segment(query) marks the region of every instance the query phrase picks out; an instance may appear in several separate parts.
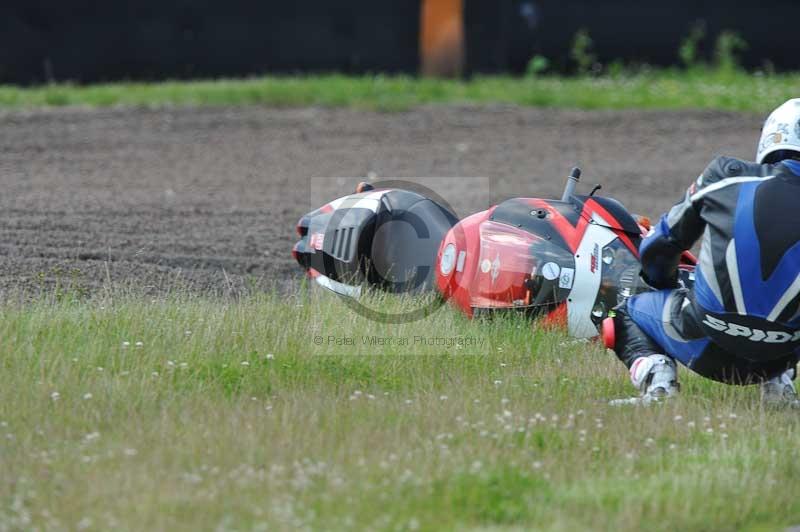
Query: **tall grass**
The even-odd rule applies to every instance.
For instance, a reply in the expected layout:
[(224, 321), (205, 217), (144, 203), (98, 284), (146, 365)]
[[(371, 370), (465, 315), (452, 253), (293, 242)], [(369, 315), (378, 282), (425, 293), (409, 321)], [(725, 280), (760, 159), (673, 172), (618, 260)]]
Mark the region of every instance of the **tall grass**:
[(0, 107), (96, 106), (134, 105), (145, 106), (172, 105), (242, 105), (358, 107), (385, 110), (400, 110), (423, 104), (479, 104), (494, 103), (551, 107), (624, 109), (628, 108), (667, 109), (694, 108), (768, 112), (779, 102), (799, 95), (800, 74), (752, 75), (736, 69), (712, 69), (705, 67), (694, 67), (688, 70), (642, 70), (638, 72), (621, 71), (597, 77), (587, 76), (568, 78), (552, 76), (533, 76), (525, 78), (493, 77), (477, 77), (469, 81), (422, 79), (403, 76), (375, 76), (353, 77), (334, 75), (299, 77), (269, 77), (239, 80), (144, 83), (121, 83), (81, 86), (66, 84), (56, 84), (31, 88), (0, 86)]
[[(384, 529), (457, 530), (468, 528), (663, 530), (777, 529), (800, 522), (800, 421), (796, 412), (762, 410), (755, 389), (724, 387), (683, 373), (683, 397), (651, 408), (607, 407), (608, 399), (631, 394), (623, 367), (596, 344), (570, 341), (559, 332), (535, 330), (523, 319), (502, 316), (490, 321), (468, 321), (447, 306), (423, 321), (401, 325), (376, 324), (353, 313), (332, 295), (302, 292), (294, 296), (257, 295), (235, 300), (179, 296), (163, 299), (121, 296), (77, 300), (69, 297), (2, 306), (0, 325), (0, 529), (184, 529)], [(464, 345), (435, 341), (415, 342), (414, 337), (475, 339)], [(376, 298), (367, 303), (400, 309), (406, 302)]]

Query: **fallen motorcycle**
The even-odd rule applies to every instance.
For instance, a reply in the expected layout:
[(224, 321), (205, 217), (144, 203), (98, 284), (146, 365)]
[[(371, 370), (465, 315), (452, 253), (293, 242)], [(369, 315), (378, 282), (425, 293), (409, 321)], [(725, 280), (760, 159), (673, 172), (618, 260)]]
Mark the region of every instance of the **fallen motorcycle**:
[[(296, 226), (300, 241), (292, 248), (295, 259), (317, 283), (346, 297), (359, 297), (365, 285), (398, 293), (436, 290), (468, 316), (507, 311), (523, 312), (551, 324), (563, 325), (571, 336), (582, 339), (596, 336), (609, 312), (628, 297), (652, 289), (641, 280), (638, 247), (650, 221), (633, 215), (617, 200), (596, 195), (601, 186), (596, 186), (588, 196), (575, 194), (581, 171), (575, 168), (569, 176), (561, 200), (522, 197), (510, 199), (460, 220), (442, 203), (412, 191), (392, 188), (377, 189), (363, 182), (354, 194), (339, 198), (302, 217)], [(694, 256), (685, 252), (680, 269), (680, 280), (686, 287), (694, 283)]]

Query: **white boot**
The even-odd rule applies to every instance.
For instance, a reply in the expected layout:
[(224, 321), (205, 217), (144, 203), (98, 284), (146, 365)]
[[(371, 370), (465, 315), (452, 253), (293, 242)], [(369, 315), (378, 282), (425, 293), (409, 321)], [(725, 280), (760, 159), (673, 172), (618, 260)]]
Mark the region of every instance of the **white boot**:
[(793, 368), (761, 384), (761, 393), (762, 403), (768, 406), (774, 406), (781, 407), (788, 406), (796, 408), (800, 408), (800, 401), (793, 380), (797, 371)]
[(635, 387), (639, 389), (642, 394), (642, 399), (646, 402), (676, 395), (679, 391), (679, 384), (677, 378), (677, 365), (673, 359), (665, 355), (652, 355), (637, 359), (633, 364), (630, 370), (631, 380)]
[(632, 383), (641, 393), (640, 397), (610, 401), (612, 405), (631, 404), (647, 404), (658, 401), (663, 398), (676, 396), (680, 388), (677, 377), (677, 365), (671, 357), (665, 355), (657, 354), (636, 359), (630, 369), (630, 375)]

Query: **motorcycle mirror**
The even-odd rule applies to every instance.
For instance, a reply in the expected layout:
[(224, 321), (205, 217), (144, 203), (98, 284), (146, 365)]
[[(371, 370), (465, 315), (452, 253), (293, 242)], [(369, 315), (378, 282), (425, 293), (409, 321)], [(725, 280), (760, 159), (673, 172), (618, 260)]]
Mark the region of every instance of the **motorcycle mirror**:
[(602, 189), (602, 185), (600, 184), (596, 184), (593, 188), (589, 195), (590, 197), (594, 195), (597, 191)]

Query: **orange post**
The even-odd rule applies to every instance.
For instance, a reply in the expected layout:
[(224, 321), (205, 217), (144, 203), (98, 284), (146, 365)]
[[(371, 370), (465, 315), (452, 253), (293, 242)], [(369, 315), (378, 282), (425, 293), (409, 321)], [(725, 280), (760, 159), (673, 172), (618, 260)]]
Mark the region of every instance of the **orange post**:
[(423, 0), (422, 12), (420, 45), (421, 55), (421, 71), (423, 75), (441, 77), (456, 77), (461, 75), (464, 62), (464, 45), (463, 0)]

